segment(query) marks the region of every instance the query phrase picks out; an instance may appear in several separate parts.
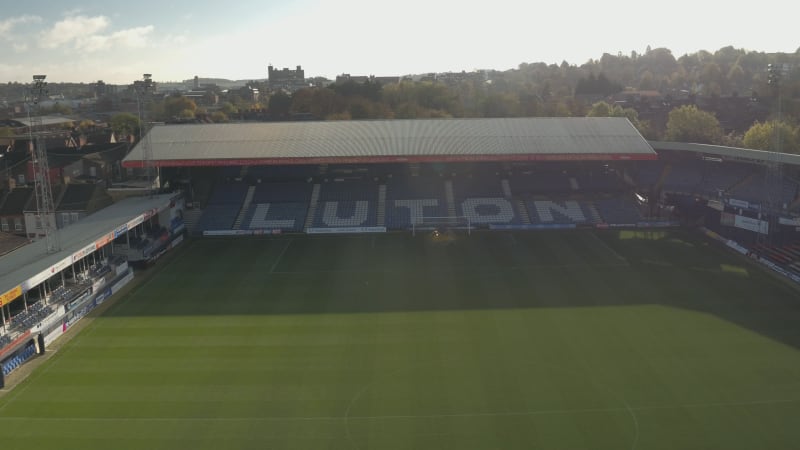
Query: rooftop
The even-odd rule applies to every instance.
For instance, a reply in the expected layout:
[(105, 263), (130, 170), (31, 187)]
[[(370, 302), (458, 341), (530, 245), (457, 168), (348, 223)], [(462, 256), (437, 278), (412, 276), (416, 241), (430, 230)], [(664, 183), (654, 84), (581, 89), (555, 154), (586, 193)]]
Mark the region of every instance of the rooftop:
[(0, 293), (9, 291), (26, 281), (71, 257), (72, 255), (145, 212), (159, 209), (168, 206), (174, 194), (158, 195), (160, 196), (128, 198), (90, 215), (69, 227), (59, 230), (60, 251), (53, 253), (47, 253), (47, 243), (42, 239), (20, 248), (0, 257)]
[(156, 126), (150, 131), (149, 138), (138, 143), (123, 161), (125, 167), (142, 167), (143, 143), (150, 145), (155, 166), (177, 166), (391, 162), (549, 160), (656, 159), (656, 153), (626, 118), (504, 118), (499, 119), (438, 119), (416, 120), (332, 121), (171, 125)]

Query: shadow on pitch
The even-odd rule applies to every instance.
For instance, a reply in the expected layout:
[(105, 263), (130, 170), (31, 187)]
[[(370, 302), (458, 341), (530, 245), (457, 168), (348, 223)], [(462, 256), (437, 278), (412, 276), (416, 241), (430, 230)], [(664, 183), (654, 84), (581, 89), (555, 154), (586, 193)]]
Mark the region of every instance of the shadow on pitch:
[(159, 268), (152, 281), (140, 287), (110, 314), (114, 316), (267, 315), (290, 314), (336, 314), (592, 307), (639, 305), (661, 305), (709, 314), (799, 349), (800, 343), (800, 296), (796, 289), (688, 231), (662, 232), (641, 236), (612, 231), (602, 233), (573, 231), (533, 233), (474, 233), (469, 236), (450, 236), (441, 242), (429, 236), (387, 235), (346, 238), (283, 237), (279, 239), (196, 241), (174, 262)]

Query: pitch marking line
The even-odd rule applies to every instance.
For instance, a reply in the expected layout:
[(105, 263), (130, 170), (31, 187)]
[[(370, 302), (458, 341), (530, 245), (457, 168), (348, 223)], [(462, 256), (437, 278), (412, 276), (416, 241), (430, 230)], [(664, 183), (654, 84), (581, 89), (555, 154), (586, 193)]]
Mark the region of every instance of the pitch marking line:
[[(466, 272), (482, 272), (486, 273), (501, 272), (512, 270), (553, 269), (578, 268), (599, 268), (628, 267), (631, 265), (625, 261), (620, 263), (598, 264), (545, 264), (523, 265), (508, 266), (496, 268), (488, 267), (469, 267), (446, 269), (436, 269), (414, 270), (409, 272), (439, 273)], [(333, 274), (364, 273), (397, 273), (398, 271), (394, 269), (324, 269), (320, 270), (278, 271), (269, 272), (275, 275), (296, 275), (325, 274), (329, 273)]]
[(262, 422), (277, 421), (304, 421), (383, 420), (425, 419), (458, 418), (502, 417), (553, 415), (588, 414), (614, 412), (647, 411), (681, 409), (700, 409), (720, 407), (749, 406), (763, 406), (800, 403), (800, 399), (780, 399), (775, 400), (694, 403), (670, 405), (626, 406), (604, 408), (548, 409), (539, 410), (498, 412), (475, 412), (467, 413), (404, 415), (321, 416), (251, 417), (113, 417), (56, 417), (0, 416), (0, 421), (68, 421), (79, 422), (92, 421), (105, 422), (128, 421), (157, 422), (246, 422), (258, 421)]
[(278, 256), (276, 260), (272, 266), (269, 272), (270, 273), (275, 273), (275, 270), (281, 261), (285, 253), (294, 240), (290, 239), (289, 239)]
[(614, 256), (617, 260), (625, 262), (625, 265), (630, 265), (627, 259), (621, 255), (600, 238), (594, 233), (589, 233), (599, 244), (599, 245), (607, 250), (610, 254)]

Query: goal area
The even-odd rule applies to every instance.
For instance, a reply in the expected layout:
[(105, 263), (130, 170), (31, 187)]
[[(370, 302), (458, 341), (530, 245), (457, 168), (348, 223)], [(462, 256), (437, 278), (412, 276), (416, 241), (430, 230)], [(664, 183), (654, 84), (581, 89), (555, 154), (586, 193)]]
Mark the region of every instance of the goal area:
[(473, 228), (472, 224), (468, 217), (464, 216), (423, 216), (417, 221), (412, 223), (412, 236), (416, 236), (419, 232), (466, 232), (467, 235), (470, 235)]

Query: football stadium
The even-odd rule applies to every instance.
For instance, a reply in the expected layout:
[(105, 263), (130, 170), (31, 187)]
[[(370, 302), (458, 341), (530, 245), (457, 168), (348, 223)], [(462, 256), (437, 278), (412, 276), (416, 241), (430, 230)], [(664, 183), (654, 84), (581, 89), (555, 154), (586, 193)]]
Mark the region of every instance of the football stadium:
[(131, 151), (122, 163), (133, 170), (156, 171), (160, 191), (121, 200), (60, 231), (60, 251), (49, 252), (44, 241), (34, 242), (0, 258), (0, 365), (0, 438), (3, 448), (38, 449), (601, 449), (794, 449), (800, 441), (800, 290), (798, 156), (708, 145), (646, 141), (625, 118), (527, 118), (523, 119), (456, 119), (158, 125)]

